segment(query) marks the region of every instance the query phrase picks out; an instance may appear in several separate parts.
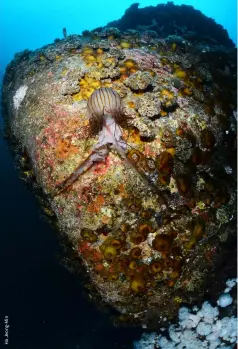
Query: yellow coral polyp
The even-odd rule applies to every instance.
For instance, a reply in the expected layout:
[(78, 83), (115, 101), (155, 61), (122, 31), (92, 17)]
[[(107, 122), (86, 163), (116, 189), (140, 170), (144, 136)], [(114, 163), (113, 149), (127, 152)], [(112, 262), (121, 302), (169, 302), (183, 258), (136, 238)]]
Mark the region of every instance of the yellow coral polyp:
[(169, 101), (165, 103), (165, 107), (168, 108), (173, 104)]
[(178, 69), (176, 69), (174, 74), (177, 78), (184, 79), (187, 77), (187, 73), (185, 71)]
[(103, 49), (99, 48), (95, 51), (99, 54), (103, 54), (104, 53)]
[(95, 62), (96, 60), (95, 56), (91, 55), (87, 55), (84, 57), (86, 61), (87, 62), (92, 63), (90, 62)]
[[(97, 65), (98, 69), (104, 68), (103, 67), (103, 63), (102, 62), (98, 62)], [(98, 72), (94, 72), (94, 75), (100, 75), (98, 76), (102, 75)]]
[(136, 67), (134, 67), (130, 69), (130, 73), (134, 73), (138, 71), (138, 68)]
[(118, 252), (117, 253), (117, 249), (113, 246), (106, 246), (103, 252), (105, 259), (112, 259), (116, 257)]
[(120, 43), (120, 47), (123, 48), (127, 49), (131, 47), (131, 44), (130, 43), (125, 41), (121, 41)]
[(138, 247), (133, 248), (130, 252), (130, 257), (135, 259), (139, 259), (141, 256), (142, 250)]
[(134, 260), (130, 262), (129, 267), (132, 271), (133, 270), (137, 269), (137, 265), (138, 266), (136, 261)]
[(175, 155), (175, 148), (171, 147), (172, 148), (167, 148), (166, 151), (173, 156)]
[(98, 55), (94, 58), (96, 58), (96, 62), (99, 63), (103, 62), (102, 61), (102, 56), (100, 55)]
[(172, 245), (173, 239), (173, 238), (167, 235), (159, 234), (160, 235), (156, 235), (156, 236), (152, 243), (153, 248), (158, 251), (164, 253), (168, 253)]
[(187, 96), (191, 96), (192, 95), (192, 91), (191, 88), (187, 88), (187, 87), (183, 89), (182, 92), (183, 94)]
[(92, 231), (88, 229), (82, 229), (81, 234), (82, 239), (92, 243), (96, 241), (97, 241), (98, 238), (96, 234)]
[(121, 74), (124, 74), (127, 70), (127, 68), (123, 66), (118, 68), (120, 69), (119, 70)]
[(158, 273), (163, 270), (162, 269), (163, 266), (161, 261), (153, 261), (151, 265), (151, 272), (156, 274), (157, 273)]
[(108, 40), (113, 40), (114, 38), (114, 36), (113, 35), (109, 35), (108, 38)]
[(83, 48), (82, 53), (84, 55), (89, 55), (94, 53), (93, 49), (91, 48)]
[(96, 89), (100, 88), (102, 84), (101, 84), (100, 80), (99, 80), (89, 77), (86, 75), (84, 78), (79, 81), (79, 84), (81, 88), (80, 92), (74, 95), (73, 98), (74, 101), (78, 101), (84, 99), (88, 99), (94, 91)]
[(92, 81), (90, 85), (91, 87), (96, 89), (100, 87), (101, 85), (100, 81), (98, 80), (94, 80), (96, 81)]
[(92, 88), (88, 87), (90, 88), (88, 88), (83, 91), (82, 92), (82, 96), (86, 99), (88, 99), (94, 91), (96, 89)]
[(108, 57), (106, 60), (107, 63), (114, 63), (115, 61), (115, 57)]
[(161, 96), (164, 96), (168, 98), (169, 99), (173, 99), (174, 97), (174, 93), (166, 89), (163, 89), (161, 92)]
[(138, 245), (145, 241), (147, 237), (141, 233), (137, 232), (138, 231), (134, 231), (130, 233), (130, 241), (133, 243)]
[(77, 102), (82, 100), (83, 98), (81, 92), (80, 90), (80, 92), (73, 95), (72, 98), (74, 102)]
[(161, 92), (162, 97), (163, 96), (167, 96), (170, 95), (170, 91), (166, 89), (163, 89)]
[(105, 87), (112, 87), (112, 83), (110, 82), (103, 82), (102, 86)]
[(161, 110), (160, 115), (163, 116), (167, 116), (169, 114), (165, 111)]
[(124, 65), (129, 69), (130, 69), (136, 66), (136, 62), (135, 61), (131, 59), (128, 59), (124, 61)]
[(127, 74), (123, 74), (122, 76), (121, 74), (121, 80), (125, 80), (129, 77), (128, 76)]
[(145, 291), (145, 280), (144, 282), (143, 278), (138, 277), (134, 278), (131, 282), (130, 287), (133, 292), (137, 293), (141, 293)]
[(177, 128), (176, 131), (176, 135), (181, 136), (183, 136), (185, 132), (184, 131), (182, 128)]
[(176, 280), (180, 275), (180, 273), (176, 271), (174, 271), (170, 274), (170, 278), (174, 280)]
[(113, 239), (110, 244), (112, 246), (117, 250), (119, 250), (122, 246), (122, 245), (121, 241), (114, 239)]
[(86, 86), (88, 83), (86, 79), (82, 79), (79, 81), (79, 85), (82, 86)]
[(127, 103), (127, 105), (131, 108), (135, 108), (135, 103), (130, 101), (130, 102)]
[(146, 224), (141, 224), (138, 228), (139, 232), (144, 235), (147, 235), (153, 231), (153, 230), (152, 226), (148, 223), (144, 223)]
[(192, 237), (189, 242), (188, 242), (184, 245), (184, 249), (188, 251), (192, 250), (195, 246), (196, 244), (196, 239), (193, 237)]

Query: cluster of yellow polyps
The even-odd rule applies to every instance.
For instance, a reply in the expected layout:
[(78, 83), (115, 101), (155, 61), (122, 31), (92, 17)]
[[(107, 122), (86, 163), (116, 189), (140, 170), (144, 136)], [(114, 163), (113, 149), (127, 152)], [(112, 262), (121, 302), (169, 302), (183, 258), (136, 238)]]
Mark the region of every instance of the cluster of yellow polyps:
[(111, 84), (109, 83), (104, 83), (101, 81), (91, 77), (87, 76), (87, 73), (80, 81), (79, 83), (80, 87), (80, 91), (72, 96), (74, 102), (83, 100), (84, 99), (88, 99), (95, 90), (101, 87), (111, 87)]

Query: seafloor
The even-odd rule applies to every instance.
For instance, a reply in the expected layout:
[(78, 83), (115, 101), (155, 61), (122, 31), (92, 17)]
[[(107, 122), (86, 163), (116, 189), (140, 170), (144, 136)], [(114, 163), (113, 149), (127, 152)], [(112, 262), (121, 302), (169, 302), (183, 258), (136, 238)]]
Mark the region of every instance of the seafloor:
[[(56, 217), (59, 229), (67, 238), (71, 247), (73, 268), (77, 271), (80, 258), (93, 286), (104, 302), (111, 305), (121, 313), (120, 320), (153, 327), (155, 323), (163, 324), (174, 317), (182, 303), (200, 302), (207, 288), (215, 284), (218, 290), (224, 280), (223, 271), (235, 266), (232, 256), (235, 252), (236, 225), (236, 52), (229, 40), (220, 42), (197, 36), (158, 34), (156, 30), (141, 30), (111, 27), (105, 27), (78, 35), (71, 35), (35, 51), (26, 50), (17, 54), (6, 70), (3, 89), (3, 104), (10, 137), (17, 142), (23, 177), (42, 189), (44, 196), (42, 200), (46, 214)], [(87, 114), (87, 100), (95, 90), (102, 87), (109, 87), (118, 92), (124, 103), (123, 116), (119, 122), (126, 145), (125, 155), (132, 166), (114, 149), (110, 149), (104, 161), (98, 162), (76, 180), (67, 190), (57, 193), (57, 187), (90, 155), (99, 135), (92, 126)]]

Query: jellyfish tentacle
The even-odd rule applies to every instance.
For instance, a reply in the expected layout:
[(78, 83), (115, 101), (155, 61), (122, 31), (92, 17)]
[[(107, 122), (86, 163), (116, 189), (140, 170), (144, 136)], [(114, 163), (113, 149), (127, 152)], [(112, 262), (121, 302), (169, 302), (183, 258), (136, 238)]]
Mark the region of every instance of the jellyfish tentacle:
[(108, 156), (108, 151), (107, 147), (100, 147), (102, 148), (97, 148), (93, 150), (93, 151), (86, 160), (81, 163), (68, 178), (67, 178), (61, 183), (56, 186), (56, 193), (54, 196), (58, 195), (64, 191), (75, 182), (78, 177), (87, 171), (96, 163), (105, 161), (107, 154)]

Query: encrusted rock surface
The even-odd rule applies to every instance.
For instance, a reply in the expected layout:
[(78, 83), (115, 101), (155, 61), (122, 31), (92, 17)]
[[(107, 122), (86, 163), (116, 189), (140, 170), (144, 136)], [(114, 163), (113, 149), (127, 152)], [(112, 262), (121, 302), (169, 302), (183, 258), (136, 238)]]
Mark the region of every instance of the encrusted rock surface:
[[(110, 304), (122, 314), (122, 319), (149, 324), (153, 320), (162, 322), (175, 314), (181, 302), (191, 303), (203, 295), (208, 280), (216, 279), (216, 268), (223, 263), (223, 252), (235, 237), (236, 195), (236, 166), (235, 162), (236, 142), (236, 121), (233, 115), (235, 108), (235, 53), (215, 44), (208, 47), (182, 40), (160, 39), (151, 34), (146, 43), (142, 34), (132, 30), (125, 34), (114, 28), (104, 28), (86, 33), (82, 36), (74, 35), (32, 52), (27, 50), (17, 54), (6, 70), (3, 89), (3, 103), (7, 123), (23, 154), (21, 160), (23, 167), (29, 157), (32, 168), (25, 172), (27, 177), (34, 177), (43, 190), (58, 221), (59, 228), (68, 238), (72, 244), (72, 249), (80, 258), (103, 300)], [(127, 124), (121, 124), (124, 139), (127, 145), (127, 156), (159, 192), (154, 191), (150, 185), (146, 185), (117, 153), (111, 150), (105, 162), (98, 163), (85, 173), (69, 188), (57, 196), (53, 196), (56, 186), (71, 174), (90, 154), (98, 136), (91, 128), (86, 111), (87, 100), (96, 88), (111, 87), (117, 91), (123, 99)]]
[(171, 36), (175, 41), (178, 35), (189, 40), (195, 41), (208, 44), (219, 44), (230, 48), (234, 48), (234, 44), (228, 35), (227, 31), (220, 25), (216, 24), (214, 20), (205, 16), (202, 12), (193, 8), (193, 6), (181, 5), (175, 5), (172, 0), (166, 3), (168, 4), (159, 4), (156, 6), (148, 6), (143, 8), (139, 8), (140, 3), (134, 3), (126, 10), (124, 15), (118, 20), (109, 23), (106, 27), (106, 34), (112, 26), (111, 32), (115, 35), (119, 33), (118, 29), (123, 31), (127, 30), (129, 35), (140, 36), (144, 42), (146, 42), (154, 38)]

